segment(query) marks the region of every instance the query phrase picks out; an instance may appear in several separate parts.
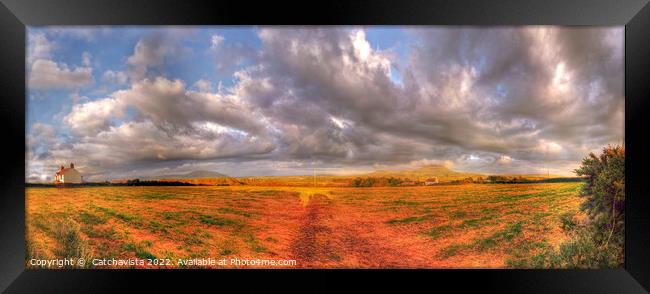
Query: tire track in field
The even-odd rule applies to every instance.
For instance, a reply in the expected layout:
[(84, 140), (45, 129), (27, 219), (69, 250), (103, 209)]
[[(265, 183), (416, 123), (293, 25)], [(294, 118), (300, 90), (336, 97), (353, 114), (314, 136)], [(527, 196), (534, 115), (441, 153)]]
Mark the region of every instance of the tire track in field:
[(335, 268), (339, 267), (356, 268), (366, 268), (405, 267), (409, 260), (404, 253), (390, 246), (390, 241), (380, 237), (371, 236), (375, 229), (373, 224), (357, 217), (349, 215), (344, 207), (323, 195), (315, 194), (306, 205), (297, 237), (291, 245), (292, 258), (297, 260), (298, 268)]
[(317, 194), (312, 196), (307, 205), (305, 206), (306, 210), (302, 218), (298, 236), (291, 246), (291, 250), (292, 258), (296, 260), (299, 267), (317, 267), (325, 261), (333, 254), (334, 250), (331, 240), (328, 236), (332, 233), (332, 229), (324, 224), (324, 219), (331, 216), (329, 205), (331, 201), (321, 194)]

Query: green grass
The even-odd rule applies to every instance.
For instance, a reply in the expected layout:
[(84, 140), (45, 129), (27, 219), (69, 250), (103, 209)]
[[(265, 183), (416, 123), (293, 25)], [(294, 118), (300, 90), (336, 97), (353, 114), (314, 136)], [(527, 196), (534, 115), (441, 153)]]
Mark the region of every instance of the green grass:
[(548, 266), (545, 264), (548, 252), (552, 249), (551, 245), (543, 241), (534, 241), (532, 242), (523, 242), (519, 244), (511, 250), (511, 256), (506, 261), (506, 266), (512, 268), (542, 268)]
[(243, 226), (242, 222), (238, 220), (229, 218), (212, 216), (210, 215), (205, 215), (201, 214), (198, 218), (200, 222), (205, 224), (218, 226), (219, 227), (229, 226), (237, 228), (239, 228)]
[(388, 201), (384, 203), (396, 206), (417, 206), (421, 204), (418, 202), (408, 201), (400, 200), (397, 200), (393, 201)]
[(480, 217), (481, 218), (476, 218), (463, 220), (459, 226), (459, 228), (463, 229), (470, 228), (480, 228), (488, 225), (492, 223), (491, 220), (496, 219), (498, 216), (495, 214), (490, 214)]
[(335, 253), (331, 253), (329, 256), (330, 259), (336, 261), (341, 261), (342, 259), (343, 258), (339, 255)]
[(91, 227), (89, 227), (85, 226), (81, 228), (81, 231), (89, 237), (92, 238), (98, 238), (115, 239), (119, 239), (118, 233), (117, 232), (114, 228), (106, 229), (95, 229)]
[(467, 247), (467, 245), (461, 244), (454, 244), (450, 246), (445, 248), (440, 252), (439, 257), (443, 259), (445, 259), (455, 255), (461, 250)]
[(30, 220), (35, 227), (50, 236), (53, 236), (52, 229), (50, 228), (51, 224), (52, 218), (47, 217), (43, 214), (35, 213), (30, 218)]
[(238, 215), (246, 217), (251, 217), (251, 214), (247, 212), (227, 207), (222, 207), (224, 208), (219, 208), (218, 211), (222, 213), (225, 213)]
[(178, 212), (165, 211), (160, 213), (160, 215), (166, 220), (178, 219), (179, 218), (185, 213), (181, 212)]
[(522, 233), (523, 222), (520, 221), (509, 225), (505, 228), (484, 239), (480, 239), (475, 242), (476, 247), (480, 250), (486, 250), (492, 248), (496, 246), (502, 242), (509, 242)]
[(184, 199), (186, 198), (179, 196), (182, 194), (165, 193), (153, 192), (149, 192), (147, 193), (143, 193), (138, 195), (136, 198), (144, 199), (149, 200), (157, 200), (176, 199)]
[(245, 241), (250, 247), (253, 252), (261, 253), (267, 251), (267, 249), (259, 243), (253, 234), (248, 233), (244, 235), (244, 239)]
[(136, 257), (143, 259), (156, 259), (156, 256), (151, 253), (146, 249), (154, 245), (149, 241), (145, 240), (136, 245), (134, 242), (130, 242), (123, 244), (123, 249), (127, 251), (134, 252)]
[(201, 238), (198, 234), (194, 233), (186, 235), (183, 241), (187, 246), (198, 245), (200, 245), (204, 243), (203, 238)]
[(478, 222), (481, 220), (477, 219), (469, 219), (463, 221), (460, 226), (462, 228), (472, 227), (474, 228), (479, 227), (480, 223)]
[(79, 224), (72, 220), (64, 220), (55, 223), (54, 226), (53, 231), (55, 238), (59, 241), (61, 245), (60, 249), (56, 252), (59, 257), (66, 258), (81, 258), (90, 259), (92, 256), (92, 251), (89, 246), (88, 241), (82, 236)]
[(81, 223), (88, 225), (92, 225), (103, 224), (107, 222), (106, 218), (101, 217), (97, 215), (90, 213), (86, 211), (83, 211), (79, 216)]
[(455, 255), (462, 250), (477, 249), (475, 250), (483, 251), (497, 247), (500, 244), (506, 244), (508, 249), (504, 249), (507, 253), (519, 255), (527, 254), (529, 252), (533, 249), (546, 246), (544, 242), (522, 243), (514, 243), (515, 238), (521, 234), (523, 230), (523, 222), (519, 221), (508, 225), (503, 230), (498, 231), (486, 238), (477, 239), (473, 243), (467, 244), (454, 244), (443, 249), (439, 252), (439, 257), (444, 259)]
[(434, 227), (430, 229), (430, 230), (426, 232), (426, 235), (434, 239), (436, 239), (440, 237), (445, 233), (451, 230), (453, 228), (449, 225), (444, 225), (442, 226)]
[(102, 212), (107, 215), (115, 217), (125, 222), (137, 225), (141, 225), (142, 223), (141, 218), (132, 214), (126, 213), (121, 213), (113, 209), (96, 206), (94, 208)]
[(190, 211), (174, 212), (168, 211), (164, 211), (157, 214), (162, 218), (162, 219), (164, 223), (163, 227), (165, 227), (168, 229), (174, 227), (182, 226), (187, 224), (189, 220), (187, 217), (185, 217), (187, 213), (195, 213)]
[(166, 229), (170, 227), (171, 226), (162, 224), (156, 221), (150, 221), (148, 226), (149, 230), (153, 233), (165, 233), (165, 234), (169, 231)]
[(450, 216), (453, 218), (463, 218), (468, 215), (467, 214), (465, 211), (455, 211), (450, 214)]
[(144, 259), (156, 259), (156, 256), (145, 250), (141, 251), (137, 251), (136, 253), (136, 257)]

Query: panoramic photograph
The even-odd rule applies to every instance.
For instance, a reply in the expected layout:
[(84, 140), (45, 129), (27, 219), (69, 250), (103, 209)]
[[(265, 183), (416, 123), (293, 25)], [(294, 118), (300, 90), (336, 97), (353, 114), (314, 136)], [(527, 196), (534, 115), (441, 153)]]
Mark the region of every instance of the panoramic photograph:
[(504, 26), (494, 27), (442, 26), (28, 26), (26, 43), (25, 202), (26, 269), (343, 269), (620, 268), (624, 266), (625, 166), (624, 27)]

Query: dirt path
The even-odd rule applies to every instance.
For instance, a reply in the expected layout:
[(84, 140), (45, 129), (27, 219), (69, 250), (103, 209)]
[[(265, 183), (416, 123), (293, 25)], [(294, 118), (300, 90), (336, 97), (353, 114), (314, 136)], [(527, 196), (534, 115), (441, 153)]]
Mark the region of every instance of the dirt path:
[(305, 212), (302, 218), (298, 236), (291, 246), (291, 254), (293, 259), (297, 260), (300, 267), (318, 267), (332, 258), (336, 258), (331, 238), (327, 237), (332, 234), (332, 228), (325, 225), (325, 219), (331, 217), (330, 200), (324, 196), (319, 194), (312, 196), (305, 208)]
[(348, 213), (344, 207), (323, 195), (318, 194), (313, 196), (305, 207), (305, 212), (302, 218), (298, 236), (291, 246), (292, 258), (297, 260), (299, 267), (308, 268), (336, 267), (351, 268), (371, 268), (404, 267), (408, 260), (403, 253), (389, 246), (386, 239), (372, 235), (374, 229), (374, 225)]

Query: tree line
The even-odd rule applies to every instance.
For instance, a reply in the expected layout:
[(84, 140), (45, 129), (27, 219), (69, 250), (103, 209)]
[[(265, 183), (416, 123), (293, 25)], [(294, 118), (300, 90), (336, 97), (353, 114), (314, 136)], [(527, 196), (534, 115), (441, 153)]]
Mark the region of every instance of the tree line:
[[(541, 179), (530, 179), (520, 176), (512, 176), (512, 177), (497, 175), (491, 175), (486, 177), (468, 177), (461, 179), (457, 179), (445, 182), (441, 182), (433, 185), (450, 184), (469, 184), (473, 183), (480, 184), (512, 184), (535, 183), (550, 183), (573, 182), (579, 182), (587, 180), (582, 177), (568, 177)], [(408, 178), (386, 177), (357, 177), (350, 182), (350, 186), (355, 187), (385, 187), (408, 186), (422, 186), (426, 184), (425, 181), (413, 180)]]

